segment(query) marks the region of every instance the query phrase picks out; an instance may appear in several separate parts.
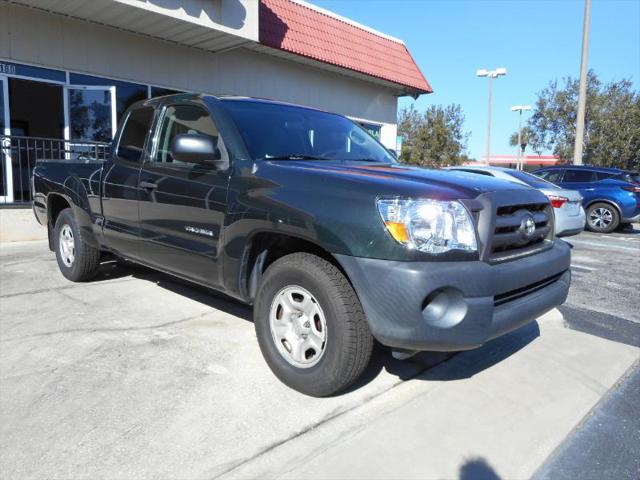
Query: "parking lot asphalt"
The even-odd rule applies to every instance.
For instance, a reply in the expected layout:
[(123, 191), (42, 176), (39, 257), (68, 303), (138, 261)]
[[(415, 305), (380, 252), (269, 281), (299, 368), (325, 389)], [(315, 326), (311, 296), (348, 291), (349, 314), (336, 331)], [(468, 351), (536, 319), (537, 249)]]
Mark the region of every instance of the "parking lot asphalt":
[(639, 306), (640, 278), (640, 224), (635, 224), (626, 230), (606, 235), (587, 232), (565, 239), (574, 247), (572, 251), (572, 284), (568, 300), (560, 309), (567, 323), (574, 328), (633, 345), (640, 346), (640, 310)]
[[(557, 311), (480, 349), (451, 356), (426, 352), (402, 363), (380, 348), (362, 381), (345, 394), (324, 400), (303, 396), (279, 383), (262, 360), (250, 320), (250, 309), (224, 297), (141, 268), (106, 263), (94, 282), (73, 285), (61, 276), (45, 242), (0, 244), (0, 468), (5, 478), (163, 478), (352, 477), (407, 477), (482, 478), (526, 478), (539, 468), (640, 357), (630, 333), (640, 322), (636, 306), (640, 235), (625, 232), (604, 238), (586, 233), (568, 240), (574, 244), (574, 285), (563, 316)], [(622, 340), (616, 328), (629, 329)], [(564, 322), (587, 333), (564, 328)]]

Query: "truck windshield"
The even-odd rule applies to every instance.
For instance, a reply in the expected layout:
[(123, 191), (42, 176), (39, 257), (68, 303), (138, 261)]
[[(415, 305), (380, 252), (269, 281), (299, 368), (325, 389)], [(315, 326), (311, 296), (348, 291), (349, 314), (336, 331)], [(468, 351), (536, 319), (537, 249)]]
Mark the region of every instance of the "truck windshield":
[(227, 99), (222, 101), (238, 127), (251, 156), (255, 160), (332, 160), (365, 161), (387, 163), (395, 163), (395, 159), (383, 146), (361, 127), (343, 116), (300, 107), (249, 100)]

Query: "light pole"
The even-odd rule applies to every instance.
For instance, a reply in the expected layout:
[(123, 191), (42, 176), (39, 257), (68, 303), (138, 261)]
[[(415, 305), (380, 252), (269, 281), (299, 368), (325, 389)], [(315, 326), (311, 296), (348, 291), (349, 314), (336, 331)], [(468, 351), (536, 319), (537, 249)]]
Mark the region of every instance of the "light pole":
[(577, 118), (576, 135), (574, 147), (574, 159), (573, 163), (576, 165), (582, 165), (582, 159), (584, 136), (584, 128), (586, 104), (587, 74), (587, 66), (589, 37), (590, 15), (591, 0), (585, 0), (585, 9), (583, 29), (583, 36), (580, 80), (579, 89), (579, 94)]
[(523, 146), (522, 139), (522, 112), (531, 110), (531, 105), (517, 105), (511, 107), (511, 111), (519, 111), (518, 138), (518, 145), (517, 168), (519, 170), (523, 170), (522, 155), (523, 151), (522, 144)]
[(494, 70), (479, 69), (475, 74), (479, 77), (488, 77), (489, 81), (488, 115), (487, 135), (486, 146), (486, 160), (488, 164), (490, 161), (490, 150), (491, 128), (492, 104), (492, 100), (493, 80), (498, 77), (506, 75), (507, 71), (505, 67), (501, 67)]

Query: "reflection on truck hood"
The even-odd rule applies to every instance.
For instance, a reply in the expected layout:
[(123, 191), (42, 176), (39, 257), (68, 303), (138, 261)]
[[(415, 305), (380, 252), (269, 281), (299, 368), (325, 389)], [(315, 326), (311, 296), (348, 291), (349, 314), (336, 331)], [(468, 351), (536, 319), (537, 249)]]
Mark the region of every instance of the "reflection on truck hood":
[(399, 188), (402, 184), (427, 185), (436, 190), (444, 189), (461, 193), (461, 197), (471, 198), (485, 192), (500, 190), (531, 190), (529, 187), (493, 177), (452, 170), (444, 170), (430, 169), (400, 164), (385, 164), (373, 162), (365, 162), (320, 160), (314, 161), (306, 160), (265, 161), (270, 165), (296, 170), (319, 173), (342, 178), (346, 176), (361, 181), (369, 181), (390, 186), (396, 184)]

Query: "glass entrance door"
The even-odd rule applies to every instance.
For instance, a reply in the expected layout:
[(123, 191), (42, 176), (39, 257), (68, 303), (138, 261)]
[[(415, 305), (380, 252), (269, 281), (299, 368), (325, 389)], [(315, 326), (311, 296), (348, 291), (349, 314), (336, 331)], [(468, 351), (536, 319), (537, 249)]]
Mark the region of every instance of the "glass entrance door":
[(78, 150), (74, 148), (85, 142), (110, 142), (115, 134), (117, 125), (116, 114), (116, 94), (114, 86), (83, 86), (73, 85), (66, 86), (64, 91), (65, 115), (65, 126), (64, 137), (72, 146), (71, 150)]
[(13, 181), (11, 155), (11, 145), (8, 136), (10, 135), (9, 114), (8, 83), (7, 76), (0, 76), (0, 203), (11, 203), (13, 200)]

